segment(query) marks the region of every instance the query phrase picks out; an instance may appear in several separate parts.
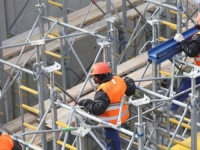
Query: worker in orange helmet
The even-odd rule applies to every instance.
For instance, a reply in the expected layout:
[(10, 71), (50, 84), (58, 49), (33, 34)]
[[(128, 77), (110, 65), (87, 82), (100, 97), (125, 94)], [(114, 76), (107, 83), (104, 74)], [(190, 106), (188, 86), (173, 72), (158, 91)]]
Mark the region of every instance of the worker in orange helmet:
[[(119, 107), (109, 106), (111, 104), (118, 103), (122, 102), (121, 101), (124, 97), (124, 95), (129, 96), (133, 95), (135, 92), (136, 87), (135, 84), (134, 80), (126, 76), (124, 80), (121, 77), (113, 75), (109, 66), (106, 62), (99, 62), (93, 65), (91, 74), (93, 77), (94, 83), (99, 85), (95, 95), (94, 97), (94, 101), (90, 99), (84, 99), (79, 101), (79, 106), (83, 106), (85, 110), (94, 115), (98, 116), (103, 120), (113, 124), (117, 124), (117, 120), (119, 113)], [(120, 140), (118, 131), (112, 128), (104, 128), (103, 130), (103, 134), (105, 138), (106, 145), (106, 149), (109, 150), (121, 150)], [(128, 105), (123, 105), (122, 108), (121, 119), (121, 123), (125, 122), (128, 118), (129, 116)]]
[(12, 139), (9, 134), (2, 134), (2, 132), (0, 132), (0, 150), (22, 150), (22, 148), (20, 144), (19, 145), (18, 141)]

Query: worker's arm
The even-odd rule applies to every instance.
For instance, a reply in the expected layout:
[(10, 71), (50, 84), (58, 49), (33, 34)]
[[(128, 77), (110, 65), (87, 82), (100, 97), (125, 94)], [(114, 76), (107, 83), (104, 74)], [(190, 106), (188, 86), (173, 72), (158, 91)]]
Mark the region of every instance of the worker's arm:
[(85, 109), (90, 113), (95, 115), (98, 116), (104, 113), (105, 111), (108, 107), (110, 103), (110, 100), (108, 96), (104, 91), (100, 90), (97, 92), (96, 93), (94, 99), (94, 101), (90, 99), (88, 99), (80, 100), (79, 105), (84, 107), (84, 109)]
[(126, 84), (126, 88), (127, 87), (125, 92), (126, 96), (130, 96), (134, 94), (135, 94), (135, 92), (136, 88), (135, 83), (133, 79), (128, 77), (125, 77), (124, 80)]
[(194, 57), (198, 55), (200, 52), (200, 38), (199, 40), (193, 39), (192, 39), (188, 41), (185, 40), (181, 41), (181, 47), (183, 51), (184, 51), (186, 55), (190, 57)]

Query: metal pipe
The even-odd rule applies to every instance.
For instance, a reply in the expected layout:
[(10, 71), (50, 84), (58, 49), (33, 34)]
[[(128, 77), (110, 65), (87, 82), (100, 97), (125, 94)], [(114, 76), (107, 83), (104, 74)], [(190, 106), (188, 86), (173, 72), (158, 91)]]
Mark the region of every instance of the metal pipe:
[[(64, 26), (77, 30), (86, 34), (90, 34), (90, 35), (103, 39), (107, 37), (98, 34), (94, 32), (90, 32), (86, 30), (78, 28), (78, 27), (73, 26), (66, 23), (60, 22), (57, 23), (63, 26)], [(42, 18), (43, 18), (50, 21), (54, 22), (55, 20), (51, 18), (43, 16)]]
[(25, 68), (21, 68), (21, 67), (8, 62), (9, 61), (7, 61), (0, 59), (0, 63), (2, 63), (12, 67), (18, 70), (23, 71), (29, 74), (33, 75), (34, 74), (33, 71), (31, 71)]
[(177, 8), (173, 6), (167, 5), (169, 4), (160, 3), (159, 1), (151, 0), (146, 0), (144, 1), (149, 2), (155, 4), (159, 6), (166, 7), (177, 11)]

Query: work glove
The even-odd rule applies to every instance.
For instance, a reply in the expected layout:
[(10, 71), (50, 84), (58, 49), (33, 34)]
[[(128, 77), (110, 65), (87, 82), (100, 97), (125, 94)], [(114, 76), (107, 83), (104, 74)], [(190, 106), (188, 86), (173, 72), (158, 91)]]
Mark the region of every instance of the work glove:
[(82, 99), (84, 100), (80, 100), (78, 103), (79, 106), (84, 106), (80, 108), (84, 109), (88, 110), (89, 109), (89, 105), (93, 102), (91, 99)]
[(196, 27), (195, 28), (200, 30), (200, 25), (198, 24), (194, 26)]
[(178, 33), (174, 36), (174, 40), (177, 40), (175, 41), (180, 42), (184, 40), (184, 38), (182, 34)]

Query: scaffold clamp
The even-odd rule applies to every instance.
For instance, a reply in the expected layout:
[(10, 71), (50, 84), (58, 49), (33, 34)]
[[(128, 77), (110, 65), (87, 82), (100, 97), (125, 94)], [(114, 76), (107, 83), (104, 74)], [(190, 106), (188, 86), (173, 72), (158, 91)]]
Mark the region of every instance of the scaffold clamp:
[(104, 47), (111, 47), (113, 45), (105, 38), (103, 39), (97, 39), (96, 41), (99, 46)]
[(119, 21), (120, 21), (120, 19), (115, 17), (110, 14), (108, 14), (104, 16), (104, 19), (108, 22), (113, 23), (113, 24)]
[(157, 16), (153, 16), (149, 17), (146, 17), (146, 21), (152, 26), (156, 24), (161, 23), (161, 20), (159, 20), (155, 17)]
[(133, 101), (131, 97), (130, 96), (129, 101), (130, 103), (135, 106), (139, 106), (150, 103), (150, 98), (144, 94), (144, 97), (140, 99), (134, 100)]
[(183, 75), (188, 76), (188, 77), (193, 79), (199, 77), (200, 75), (200, 70), (196, 70), (198, 69), (191, 71), (190, 73), (184, 72), (183, 71)]
[(45, 44), (45, 40), (43, 39), (40, 40), (30, 41), (30, 45), (32, 46), (41, 45)]
[(47, 67), (43, 67), (42, 65), (42, 68), (45, 72), (50, 73), (54, 71), (59, 70), (61, 69), (61, 65), (58, 63), (54, 61), (54, 65)]
[(71, 132), (72, 135), (76, 135), (82, 137), (86, 136), (85, 135), (91, 131), (91, 126), (89, 125), (84, 124), (80, 123), (80, 127), (78, 129)]

